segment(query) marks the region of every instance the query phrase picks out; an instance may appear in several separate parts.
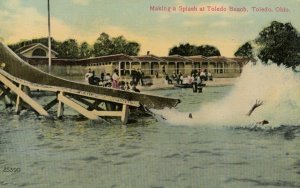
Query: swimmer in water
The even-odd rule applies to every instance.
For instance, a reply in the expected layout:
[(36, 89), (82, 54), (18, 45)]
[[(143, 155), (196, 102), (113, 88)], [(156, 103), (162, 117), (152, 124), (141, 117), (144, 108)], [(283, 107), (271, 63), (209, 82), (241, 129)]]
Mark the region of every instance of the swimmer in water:
[[(250, 116), (255, 109), (260, 106), (263, 105), (263, 101), (258, 100), (257, 99), (255, 103), (247, 114), (247, 116)], [(269, 124), (269, 121), (265, 120), (258, 122), (255, 123), (258, 125), (262, 125)]]
[[(250, 110), (250, 111), (245, 115), (250, 116), (255, 109), (260, 106), (263, 105), (263, 101), (258, 100), (257, 99), (255, 103)], [(265, 120), (258, 122), (255, 123), (258, 125), (262, 125), (269, 124), (269, 121)], [(191, 114), (190, 112), (188, 117), (192, 119), (193, 118), (192, 116), (192, 112)]]

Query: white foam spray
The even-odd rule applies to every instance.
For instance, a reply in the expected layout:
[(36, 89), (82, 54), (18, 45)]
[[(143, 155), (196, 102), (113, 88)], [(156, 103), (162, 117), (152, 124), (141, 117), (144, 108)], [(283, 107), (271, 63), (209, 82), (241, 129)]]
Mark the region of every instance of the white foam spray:
[[(300, 125), (300, 74), (295, 72), (289, 68), (285, 68), (284, 66), (278, 66), (274, 63), (267, 65), (258, 62), (256, 65), (248, 64), (243, 68), (243, 72), (235, 84), (231, 92), (225, 97), (216, 102), (203, 105), (196, 111), (192, 113), (193, 117), (192, 119), (188, 117), (188, 113), (183, 113), (173, 109), (167, 109), (160, 111), (156, 111), (157, 114), (161, 114), (165, 117), (167, 122), (173, 125), (194, 125), (225, 126), (251, 126), (257, 122), (264, 120), (268, 120), (270, 123), (267, 127), (274, 127), (282, 125)], [(265, 103), (256, 109), (251, 115), (250, 117), (246, 115), (257, 99), (261, 100)]]

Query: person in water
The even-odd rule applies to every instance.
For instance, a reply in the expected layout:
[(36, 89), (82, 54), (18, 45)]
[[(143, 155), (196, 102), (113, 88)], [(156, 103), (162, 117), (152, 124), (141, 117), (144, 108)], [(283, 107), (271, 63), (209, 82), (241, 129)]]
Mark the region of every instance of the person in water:
[[(257, 99), (255, 103), (247, 114), (247, 116), (250, 116), (255, 109), (260, 106), (263, 105), (263, 101), (258, 100)], [(262, 125), (269, 124), (269, 121), (265, 120), (258, 122), (255, 123), (258, 125)]]
[[(257, 99), (255, 103), (246, 115), (249, 116), (250, 116), (255, 109), (260, 106), (263, 105), (263, 101), (258, 100)], [(256, 125), (262, 125), (269, 124), (269, 121), (265, 120), (258, 122), (256, 122)], [(188, 117), (192, 119), (193, 118), (192, 113), (191, 114), (190, 112)]]

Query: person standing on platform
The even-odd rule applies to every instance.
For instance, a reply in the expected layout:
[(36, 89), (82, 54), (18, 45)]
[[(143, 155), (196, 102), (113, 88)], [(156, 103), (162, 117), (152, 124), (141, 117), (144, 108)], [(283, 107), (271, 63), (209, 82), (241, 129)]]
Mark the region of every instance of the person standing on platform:
[(93, 74), (92, 73), (91, 69), (89, 68), (87, 73), (85, 75), (85, 80), (88, 84), (89, 82), (89, 78), (92, 77)]
[(120, 79), (118, 74), (116, 73), (119, 71), (115, 70), (114, 71), (114, 72), (112, 76), (112, 87), (116, 89), (120, 88), (119, 87), (119, 79)]
[(162, 69), (164, 75), (166, 73), (165, 69), (165, 65), (164, 66), (163, 64)]
[(126, 82), (125, 87), (124, 86), (125, 90), (130, 90), (130, 87), (129, 82)]
[(143, 81), (144, 73), (140, 68), (138, 72), (138, 74), (140, 83), (143, 87), (144, 83)]
[(132, 83), (137, 84), (137, 72), (135, 68), (133, 68), (133, 70), (131, 72)]
[(177, 73), (176, 75), (175, 71), (174, 70), (172, 76), (171, 76), (173, 81), (177, 82)]
[(137, 72), (135, 85), (138, 85), (140, 81), (141, 77), (141, 74), (140, 69), (137, 69)]
[(177, 78), (177, 84), (182, 84), (183, 82), (183, 76), (181, 72), (179, 72), (179, 74)]
[(201, 80), (205, 80), (204, 81), (206, 80), (206, 76), (205, 71), (200, 70), (202, 71), (200, 71), (200, 76)]
[(209, 81), (213, 81), (213, 79), (212, 74), (209, 70), (207, 74), (208, 78)]

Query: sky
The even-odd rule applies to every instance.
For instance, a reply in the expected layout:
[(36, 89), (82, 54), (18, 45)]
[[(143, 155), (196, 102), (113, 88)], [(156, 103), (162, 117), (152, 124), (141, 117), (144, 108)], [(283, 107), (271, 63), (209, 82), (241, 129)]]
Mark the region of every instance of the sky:
[[(300, 32), (300, 0), (220, 0), (216, 1), (212, 0), (50, 0), (51, 12), (51, 27), (52, 37), (58, 40), (62, 41), (67, 39), (74, 38), (79, 42), (87, 41), (89, 44), (93, 44), (102, 32), (106, 32), (112, 37), (116, 37), (122, 35), (129, 41), (135, 41), (141, 44), (141, 50), (139, 55), (144, 55), (148, 51), (156, 55), (163, 56), (168, 54), (170, 48), (181, 43), (189, 43), (195, 45), (212, 45), (218, 48), (223, 56), (232, 57), (239, 46), (248, 41), (255, 39), (263, 28), (269, 26), (271, 21), (290, 22)], [(0, 0), (0, 39), (7, 44), (18, 42), (23, 40), (48, 36), (47, 23), (47, 0)], [(172, 8), (171, 11), (151, 11), (150, 6), (159, 7)], [(196, 7), (198, 11), (193, 11), (183, 12), (179, 10), (180, 6), (185, 7)], [(247, 12), (239, 12), (229, 11), (229, 7), (242, 8), (246, 8)], [(253, 11), (252, 7), (272, 9), (272, 12)], [(289, 12), (276, 12), (276, 7), (285, 8)], [(208, 6), (213, 7), (217, 7), (219, 11), (208, 11)], [(204, 7), (204, 11), (200, 11), (200, 7)], [(223, 6), (227, 10), (221, 11)]]

